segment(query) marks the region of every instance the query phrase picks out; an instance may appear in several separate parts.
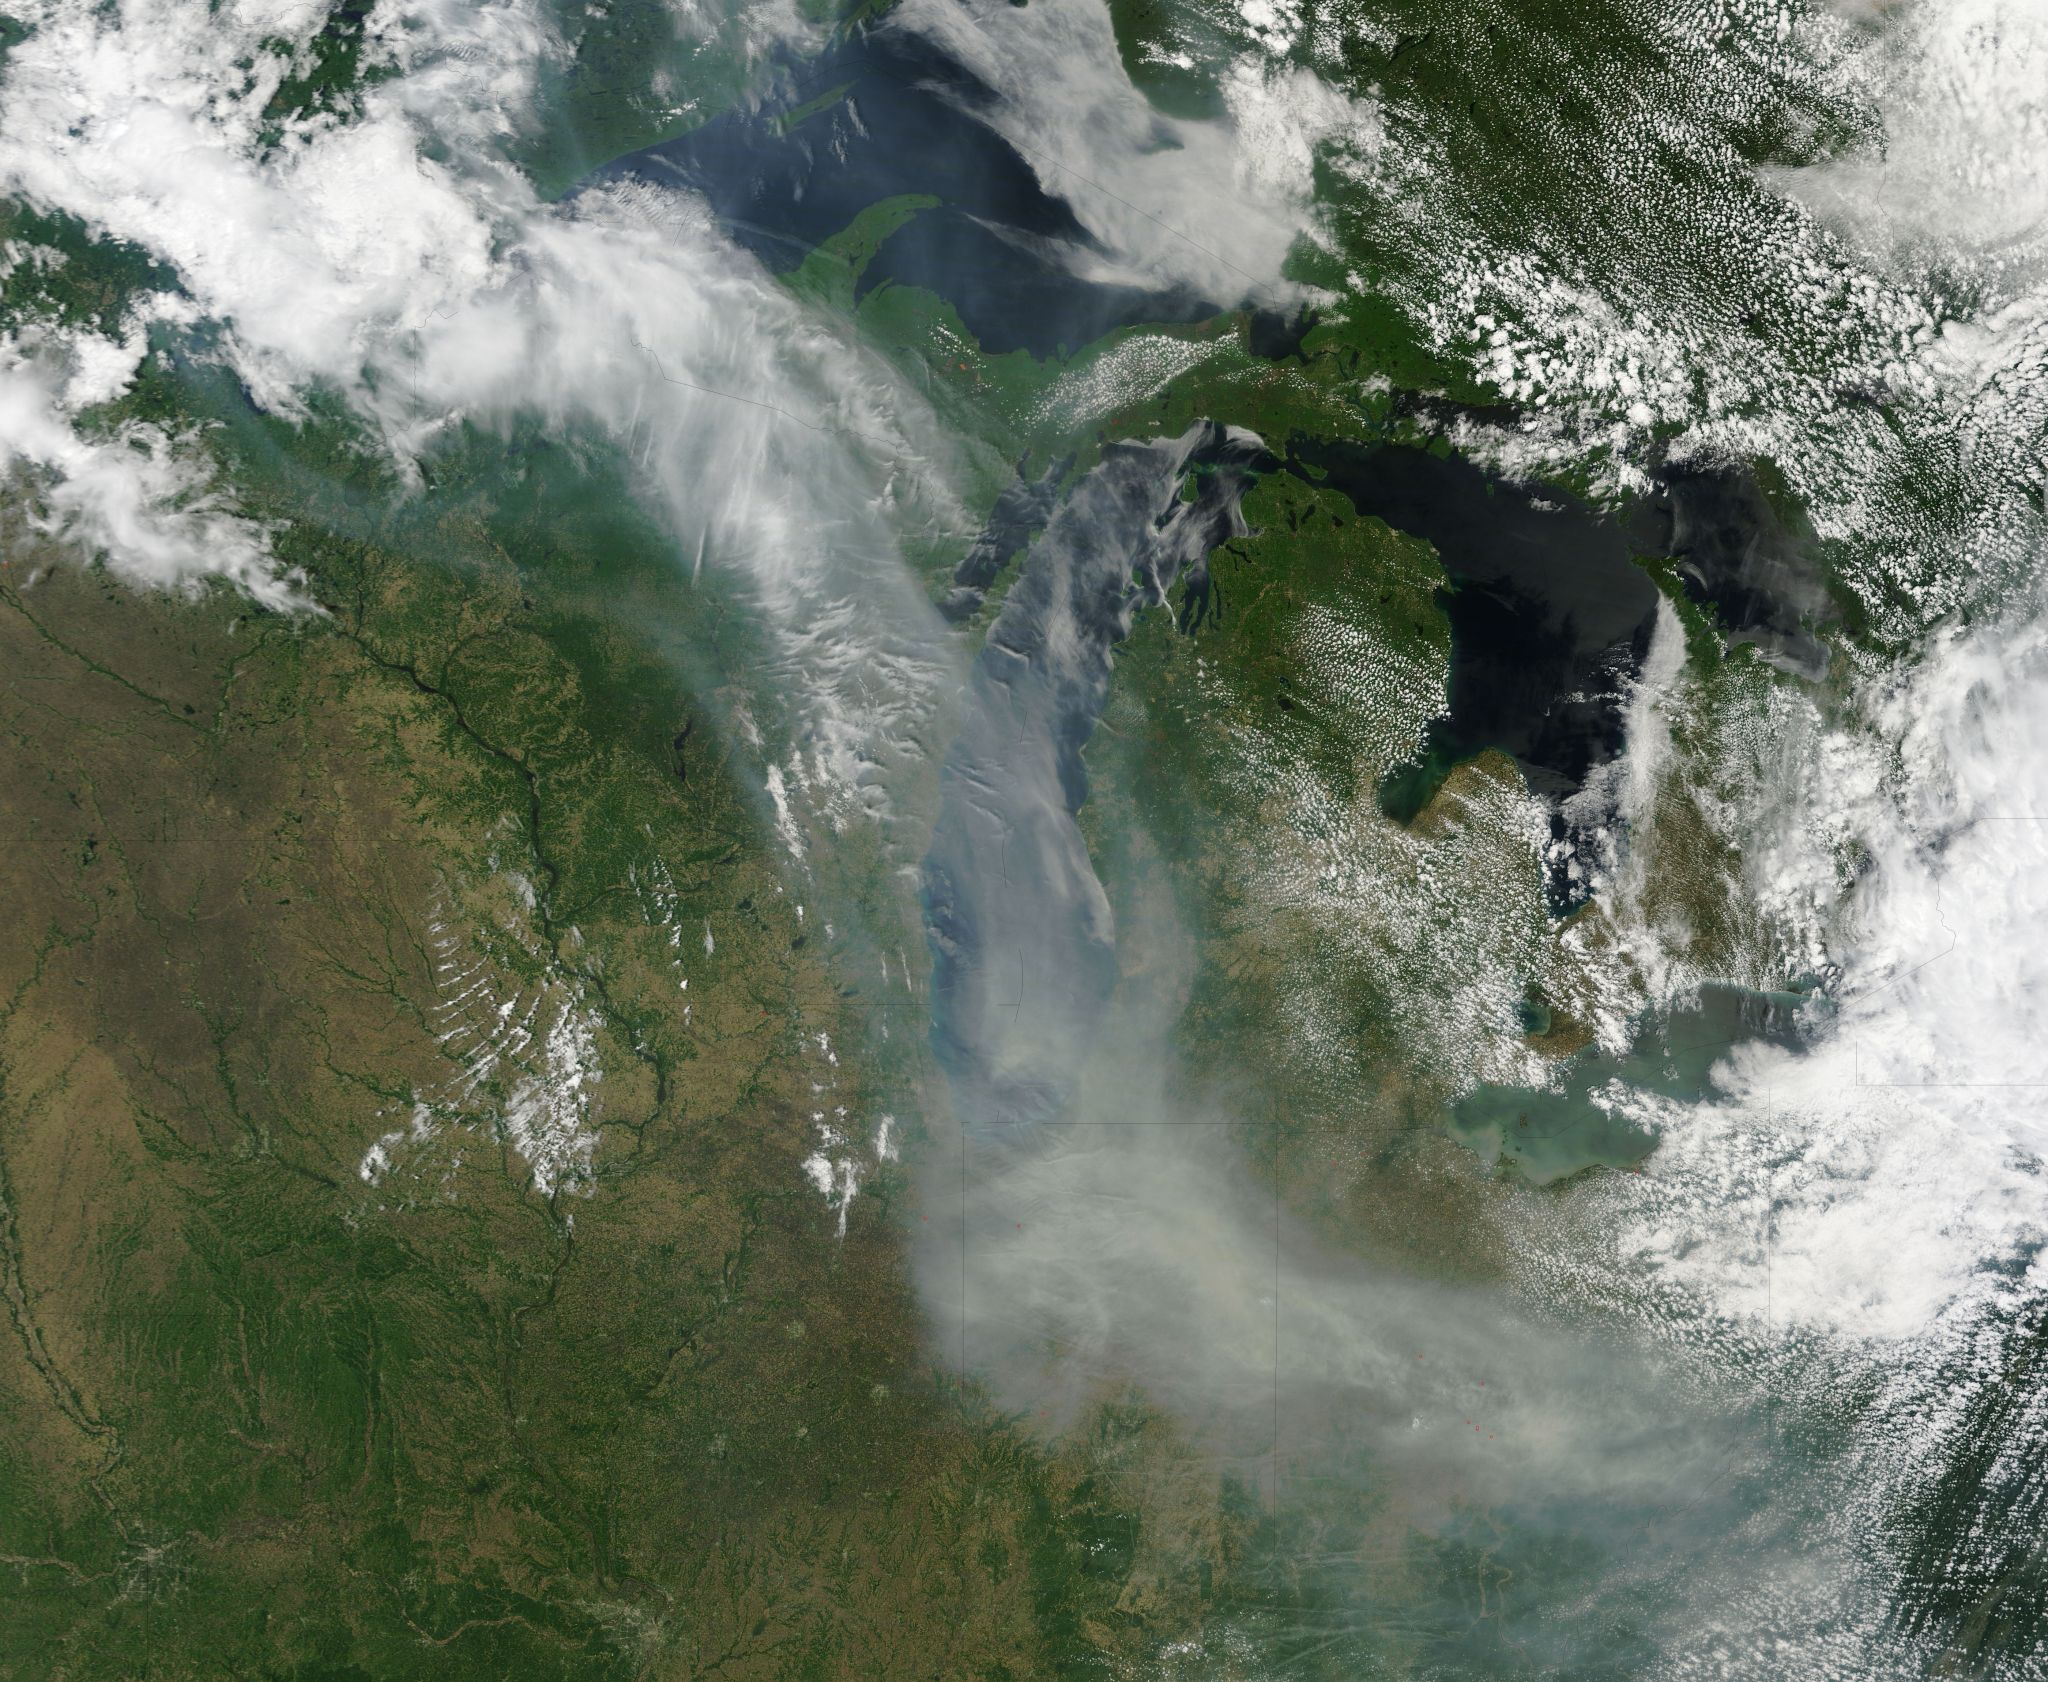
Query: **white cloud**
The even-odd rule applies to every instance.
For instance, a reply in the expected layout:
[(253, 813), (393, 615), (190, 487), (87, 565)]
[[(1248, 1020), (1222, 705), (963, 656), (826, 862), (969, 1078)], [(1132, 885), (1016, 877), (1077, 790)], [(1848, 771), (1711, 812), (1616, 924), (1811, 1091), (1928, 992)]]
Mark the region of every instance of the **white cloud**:
[[(366, 93), (359, 118), (306, 122), (264, 151), (261, 110), (288, 60), (264, 41), (305, 42), (318, 17), (309, 6), (200, 8), (167, 0), (129, 0), (116, 10), (52, 0), (11, 55), (0, 105), (0, 182), (172, 263), (197, 313), (226, 325), (226, 354), (261, 403), (289, 415), (314, 383), (339, 391), (401, 460), (428, 450), (450, 424), (499, 425), (522, 413), (604, 432), (626, 450), (683, 544), (744, 581), (775, 641), (762, 690), (798, 697), (790, 732), (809, 739), (783, 797), (861, 789), (891, 752), (910, 753), (950, 678), (940, 632), (894, 549), (898, 523), (953, 521), (930, 421), (879, 365), (821, 328), (719, 234), (700, 205), (646, 188), (617, 188), (562, 207), (543, 205), (501, 159), (501, 142), (525, 120), (539, 71), (559, 49), (538, 12), (522, 4), (386, 6), (372, 23), (373, 49), (402, 73)], [(1235, 76), (1236, 129), (1165, 122), (1127, 88), (1098, 10), (1056, 1), (958, 16), (912, 0), (904, 20), (937, 34), (1005, 93), (1001, 118), (1125, 262), (1164, 273), (1270, 276), (1301, 221), (1305, 160), (1333, 134), (1376, 145), (1377, 129), (1302, 70)], [(17, 336), (0, 353), (0, 450), (14, 469), (38, 475), (51, 528), (102, 550), (136, 577), (170, 580), (220, 572), (279, 602), (258, 528), (233, 516), (170, 436), (143, 426), (101, 437), (76, 423), (131, 379), (143, 341)], [(1484, 351), (1514, 381), (1580, 380), (1617, 400), (1661, 404), (1670, 379), (1655, 333), (1590, 295), (1561, 318), (1567, 357), (1494, 327)], [(1939, 997), (1900, 987), (1890, 1047), (1965, 1027), (1953, 997), (2021, 1006), (2036, 995), (2025, 953), (1987, 927), (1977, 962), (2004, 966)], [(1862, 1308), (1814, 1295), (1816, 1318), (1891, 1330), (1918, 1323), (1990, 1240), (1928, 1215), (1955, 1242), (1948, 1272), (1928, 1260), (1911, 1293), (1861, 1266)], [(1945, 870), (1983, 873), (1954, 891), (1989, 903), (2032, 879), (1998, 862), (2020, 842), (2013, 826), (1952, 844)], [(1510, 255), (1466, 299), (1476, 313), (1488, 288), (1555, 301), (1554, 284)], [(1918, 856), (1902, 841), (1868, 903), (1892, 894), (1902, 919)], [(2018, 1135), (1989, 1098), (1965, 1100), (1994, 1156)], [(1873, 908), (1861, 961), (1874, 975), (1886, 924)], [(1945, 1101), (1926, 1100), (1928, 1141), (1948, 1138)], [(1675, 1163), (1683, 1127), (1717, 1127), (1710, 1109), (1671, 1126)], [(1930, 1143), (1932, 1164), (1965, 1159)]]
[(1638, 1090), (1621, 1103), (1661, 1139), (1643, 1174), (1605, 1175), (1521, 1206), (1523, 1284), (1549, 1302), (1622, 1304), (1661, 1341), (1753, 1378), (1778, 1404), (1809, 1403), (1856, 1425), (1846, 1448), (1845, 1524), (1867, 1539), (1953, 1462), (1972, 1404), (2002, 1382), (2012, 1355), (2001, 1328), (2048, 1284), (2040, 1257), (2048, 1235), (2048, 843), (2048, 633), (2032, 600), (1999, 624), (1940, 639), (1925, 659), (1893, 676), (1855, 721), (1836, 720), (1794, 747), (1776, 821), (1760, 828), (1755, 869), (1789, 898), (1834, 880), (1846, 838), (1866, 861), (1854, 887), (1834, 904), (1827, 940), (1839, 967), (1835, 1015), (1805, 1052), (1754, 1045), (1727, 1058), (1715, 1097), (1690, 1104)]
[[(504, 142), (530, 120), (539, 73), (561, 49), (537, 4), (394, 0), (372, 16), (366, 52), (396, 74), (367, 87), (351, 115), (306, 119), (266, 146), (264, 104), (320, 17), (305, 5), (204, 7), (182, 0), (47, 0), (27, 17), (34, 32), (11, 52), (0, 96), (0, 185), (171, 264), (197, 318), (221, 324), (221, 353), (265, 409), (295, 418), (312, 387), (339, 393), (400, 465), (410, 465), (451, 426), (502, 427), (525, 415), (613, 441), (688, 555), (727, 572), (751, 595), (771, 639), (762, 698), (806, 755), (821, 802), (874, 801), (876, 768), (907, 752), (947, 677), (941, 627), (897, 554), (900, 525), (952, 530), (966, 522), (931, 462), (951, 448), (882, 362), (828, 332), (723, 235), (699, 202), (627, 184), (551, 206), (505, 160)], [(65, 445), (72, 522), (109, 482), (103, 451)], [(222, 569), (211, 545), (158, 546), (144, 575)], [(167, 454), (145, 473), (131, 467), (124, 490), (185, 495), (184, 513), (225, 517), (170, 480)], [(135, 494), (103, 516), (134, 526)], [(243, 550), (230, 548), (234, 577), (256, 578)], [(55, 434), (43, 434), (42, 460), (60, 454)]]
[[(319, 8), (239, 6), (213, 13), (173, 0), (129, 0), (116, 11), (60, 0), (31, 12), (34, 32), (10, 54), (0, 119), (0, 177), (13, 192), (81, 218), (90, 228), (144, 248), (172, 265), (201, 310), (233, 330), (237, 369), (266, 406), (291, 414), (297, 388), (316, 378), (354, 391), (368, 363), (492, 276), (489, 174), (466, 180), (424, 156), (411, 110), (434, 88), (448, 93), (443, 119), (466, 141), (510, 124), (501, 101), (518, 100), (545, 53), (544, 37), (490, 24), (515, 8), (478, 6), (467, 27), (429, 54), (422, 29), (403, 36), (387, 12), (383, 19), (405, 54), (420, 57), (408, 76), (375, 92), (361, 121), (300, 123), (271, 151), (263, 150), (264, 107), (288, 61), (266, 41), (302, 39), (321, 20)], [(444, 25), (450, 20), (433, 9), (408, 22)]]
[(139, 326), (123, 341), (49, 328), (0, 335), (0, 476), (29, 491), (38, 530), (105, 559), (121, 575), (139, 583), (181, 586), (210, 575), (227, 578), (273, 609), (303, 604), (292, 579), (278, 574), (262, 527), (235, 514), (221, 499), (200, 454), (157, 426), (132, 422), (116, 428), (80, 430), (79, 411), (119, 396), (130, 385), (144, 351)]
[(1376, 155), (1385, 137), (1376, 105), (1352, 99), (1302, 65), (1262, 66), (1247, 58), (1232, 63), (1223, 79), (1223, 96), (1236, 128), (1239, 154), (1235, 176), (1246, 190), (1304, 208), (1312, 199), (1315, 156), (1325, 145), (1338, 144), (1355, 164), (1366, 163)]
[(1994, 304), (2040, 282), (2048, 255), (2048, 9), (2016, 0), (1921, 0), (1880, 21), (1860, 69), (1869, 95), (1884, 114), (1886, 142), (1881, 154), (1855, 154), (1809, 170), (1780, 172), (1777, 179), (1882, 264), (1906, 273), (1924, 272), (1929, 286), (1966, 279), (1987, 287)]
[(1096, 263), (1101, 278), (1187, 284), (1222, 304), (1235, 303), (1250, 293), (1276, 298), (1290, 292), (1279, 273), (1292, 241), (1311, 224), (1302, 147), (1325, 132), (1372, 120), (1308, 71), (1244, 69), (1231, 81), (1233, 122), (1193, 122), (1163, 116), (1125, 75), (1107, 8), (1092, 0), (1038, 0), (1023, 8), (1000, 1), (963, 7), (948, 0), (906, 0), (892, 12), (893, 23), (932, 37), (1000, 95), (987, 119), (1023, 152), (1048, 192), (1068, 200), (1105, 252)]

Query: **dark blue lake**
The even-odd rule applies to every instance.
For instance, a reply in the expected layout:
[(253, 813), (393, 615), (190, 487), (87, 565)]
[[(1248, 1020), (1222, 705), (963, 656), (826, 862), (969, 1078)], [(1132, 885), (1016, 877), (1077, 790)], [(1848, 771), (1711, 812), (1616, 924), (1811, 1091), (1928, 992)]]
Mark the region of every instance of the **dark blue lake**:
[(873, 204), (907, 194), (938, 198), (883, 241), (859, 279), (858, 296), (891, 281), (921, 287), (949, 300), (984, 349), (996, 354), (1022, 349), (1042, 358), (1077, 349), (1122, 325), (1205, 320), (1229, 304), (1182, 289), (1109, 284), (1080, 278), (1071, 261), (1098, 248), (1066, 200), (1046, 190), (1028, 159), (992, 126), (996, 93), (922, 35), (886, 24), (854, 29), (815, 60), (785, 63), (766, 95), (677, 138), (615, 160), (594, 175), (598, 181), (625, 176), (691, 189), (704, 197), (733, 236), (775, 270), (788, 270)]

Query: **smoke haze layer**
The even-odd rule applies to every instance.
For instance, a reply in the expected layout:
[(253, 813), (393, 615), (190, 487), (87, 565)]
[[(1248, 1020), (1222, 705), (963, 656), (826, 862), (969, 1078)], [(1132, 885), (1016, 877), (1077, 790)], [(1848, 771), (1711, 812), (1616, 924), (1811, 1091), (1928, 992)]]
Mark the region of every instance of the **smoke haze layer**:
[[(280, 123), (269, 108), (324, 20), (311, 6), (48, 0), (4, 62), (0, 176), (11, 195), (147, 255), (162, 275), (119, 321), (14, 321), (0, 335), (0, 468), (21, 476), (45, 532), (158, 585), (224, 579), (284, 612), (310, 605), (200, 422), (108, 421), (165, 335), (220, 369), (257, 412), (375, 457), (394, 505), (420, 497), (438, 451), (531, 428), (616, 467), (672, 545), (676, 576), (722, 580), (754, 657), (716, 675), (787, 889), (882, 985), (938, 1066), (926, 1114), (851, 1122), (786, 1171), (789, 1192), (825, 1196), (818, 1242), (842, 1242), (857, 1179), (908, 1149), (921, 1225), (905, 1238), (930, 1350), (1049, 1453), (1086, 1452), (1105, 1413), (1127, 1408), (1166, 1434), (1212, 1510), (1241, 1510), (1250, 1591), (1215, 1620), (1253, 1645), (1238, 1673), (1364, 1673), (1392, 1645), (1424, 1676), (1907, 1677), (1965, 1649), (1974, 1616), (2038, 1589), (2044, 1195), (2048, 662), (2038, 588), (2045, 371), (2035, 13), (1965, 0), (1854, 23), (1789, 9), (1754, 27), (1759, 80), (1869, 90), (1890, 149), (1751, 167), (1720, 113), (1656, 87), (1528, 103), (1597, 113), (1566, 159), (1585, 195), (1499, 206), (1496, 160), (1397, 75), (1403, 51), (1449, 35), (1260, 3), (1227, 16), (1214, 119), (1166, 115), (1134, 86), (1104, 6), (902, 4), (867, 59), (776, 18), (791, 85), (546, 198), (513, 161), (566, 54), (552, 14), (526, 3), (379, 7), (353, 105)], [(1244, 507), (1290, 444), (1234, 425), (1367, 341), (1297, 342), (1246, 376), (1233, 334), (1125, 337), (1109, 353), (1219, 379), (1107, 439), (1089, 424), (1010, 475), (1019, 425), (960, 421), (932, 371), (966, 355), (909, 353), (875, 312), (915, 290), (949, 304), (982, 351), (1038, 364), (1098, 334), (1312, 295), (1338, 328), (1401, 315), (1395, 346), (1468, 398), (1458, 427), (1400, 446), (1435, 474), (1503, 486), (1546, 471), (1589, 490), (1712, 483), (1763, 457), (1811, 527), (1782, 554), (1681, 552), (1699, 591), (1630, 569), (1564, 632), (1634, 649), (1632, 677), (1568, 660), (1540, 706), (1600, 708), (1600, 750), (1479, 785), (1469, 761), (1568, 716), (1530, 708), (1459, 747), (1467, 778), (1427, 823), (1399, 826), (1257, 722), (1208, 743), (1254, 811), (1230, 856), (1169, 868), (1128, 798), (1093, 829), (1088, 752), (1121, 693), (1164, 764), (1179, 716), (1119, 664), (1253, 528)], [(1583, 1100), (1654, 1149), (1639, 1172), (1587, 1172), (1538, 1188), (1445, 1145), (1443, 1117), (1479, 1081), (1567, 1084), (1516, 1014), (1540, 955), (1581, 984), (1583, 1042), (1615, 1054), (1643, 1010), (1684, 1008), (1712, 983), (1817, 985), (1833, 1004), (1796, 1035), (1729, 1045), (1700, 1096), (1617, 1075)], [(1295, 697), (1373, 699), (1435, 648), (1415, 629), (1271, 650)], [(939, 197), (881, 241), (835, 315), (782, 272), (888, 195)], [(1563, 797), (1598, 775), (1602, 833), (1566, 924), (1541, 904), (1543, 848)], [(1001, 485), (1021, 514), (1001, 600), (934, 605)], [(1734, 75), (1687, 9), (1629, 12), (1664, 64)], [(1378, 368), (1348, 366), (1294, 410), (1389, 428)], [(1232, 573), (1228, 612), (1303, 606), (1286, 558)], [(1397, 698), (1411, 747), (1448, 705), (1435, 667)], [(1994, 1655), (1981, 1675), (2029, 1676), (2039, 1618)], [(1403, 1225), (1350, 1192), (1407, 1175)], [(1203, 1035), (1238, 1056), (1234, 1083), (1195, 1075)], [(1725, 629), (1767, 644), (1777, 666), (1727, 654)], [(1343, 242), (1366, 223), (1381, 269)]]

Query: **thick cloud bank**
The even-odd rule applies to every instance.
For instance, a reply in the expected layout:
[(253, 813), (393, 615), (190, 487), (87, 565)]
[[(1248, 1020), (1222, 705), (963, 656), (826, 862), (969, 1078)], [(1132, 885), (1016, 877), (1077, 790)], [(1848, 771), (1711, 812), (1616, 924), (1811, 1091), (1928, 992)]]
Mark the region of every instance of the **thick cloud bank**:
[[(356, 110), (289, 121), (279, 133), (265, 107), (324, 16), (316, 7), (133, 0), (115, 9), (59, 0), (32, 10), (30, 36), (10, 51), (0, 103), (0, 186), (167, 263), (181, 291), (146, 307), (161, 319), (215, 324), (217, 350), (260, 407), (293, 419), (315, 390), (337, 395), (402, 471), (454, 426), (492, 428), (533, 416), (565, 433), (597, 432), (626, 453), (686, 564), (725, 568), (759, 608), (791, 717), (819, 778), (857, 801), (866, 766), (912, 736), (946, 667), (936, 619), (897, 558), (897, 530), (956, 523), (930, 418), (880, 363), (810, 317), (686, 197), (628, 184), (551, 206), (504, 160), (506, 141), (531, 119), (538, 77), (559, 49), (539, 8), (523, 3), (384, 6), (370, 19), (367, 54), (392, 74), (363, 88)], [(60, 346), (7, 346), (0, 450), (37, 470), (50, 524), (100, 548), (133, 576), (167, 582), (221, 572), (280, 602), (291, 588), (265, 572), (263, 533), (214, 505), (196, 442), (144, 430), (101, 440), (71, 423), (88, 397), (66, 365), (104, 364), (109, 352), (77, 337)], [(143, 347), (140, 319), (119, 351), (131, 373)], [(115, 395), (121, 380), (100, 376), (95, 399)]]

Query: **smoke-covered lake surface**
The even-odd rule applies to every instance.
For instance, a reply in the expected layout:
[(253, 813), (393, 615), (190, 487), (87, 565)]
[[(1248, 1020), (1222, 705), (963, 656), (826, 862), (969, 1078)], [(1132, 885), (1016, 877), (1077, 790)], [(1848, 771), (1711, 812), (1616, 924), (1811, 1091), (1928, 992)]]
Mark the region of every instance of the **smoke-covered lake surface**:
[[(1711, 1100), (1716, 1074), (1738, 1050), (1767, 1046), (1798, 1050), (1825, 1026), (1824, 999), (1805, 991), (1762, 992), (1710, 982), (1689, 1002), (1636, 1023), (1625, 1051), (1587, 1050), (1568, 1060), (1558, 1085), (1536, 1088), (1481, 1084), (1455, 1104), (1449, 1128), (1462, 1142), (1537, 1184), (1548, 1184), (1598, 1167), (1640, 1169), (1658, 1141), (1627, 1108), (1625, 1096), (1648, 1092), (1692, 1104)], [(1540, 1033), (1550, 1027), (1539, 1007), (1530, 1028)]]
[(1111, 911), (1076, 820), (1088, 790), (1082, 754), (1110, 691), (1113, 653), (1139, 611), (1160, 607), (1219, 544), (1243, 528), (1238, 508), (1250, 467), (1265, 454), (1255, 436), (1205, 424), (1176, 440), (1115, 446), (1076, 486), (1030, 548), (977, 657), (961, 728), (947, 753), (923, 887), (932, 951), (933, 1036), (966, 1126), (1003, 1129), (1066, 1119), (1073, 1103), (1072, 1079), (1092, 1048), (1118, 974)]
[(0, 1564), (0, 1654), (23, 1675), (641, 1679), (897, 1675), (1197, 1682), (1861, 1682), (2046, 1676), (2048, 1019), (2047, 338), (2048, 25), (2005, 0), (1727, 7), (926, 0), (844, 7), (32, 0), (0, 23), (0, 778), (18, 812), (0, 951)]
[(989, 119), (997, 94), (928, 34), (886, 25), (855, 27), (822, 56), (790, 62), (767, 98), (607, 166), (596, 179), (636, 178), (700, 193), (740, 243), (776, 268), (789, 268), (876, 204), (915, 196), (926, 203), (882, 240), (857, 282), (856, 298), (890, 282), (923, 287), (950, 302), (984, 351), (999, 354), (1021, 348), (1041, 357), (1078, 349), (1120, 325), (1203, 320), (1221, 306), (1187, 286), (1155, 287), (1086, 278), (1078, 260), (1099, 256), (1100, 246), (1059, 189)]
[[(1114, 651), (1245, 524), (1239, 505), (1252, 472), (1280, 467), (1253, 437), (1205, 424), (1172, 441), (1114, 446), (1060, 498), (989, 627), (945, 769), (922, 885), (932, 951), (932, 1036), (949, 1084), (955, 1139), (924, 1164), (929, 1216), (917, 1252), (935, 1342), (1035, 1436), (1087, 1441), (1107, 1406), (1163, 1415), (1177, 1444), (1164, 1485), (1211, 1479), (1237, 1503), (1242, 1564), (1217, 1614), (1277, 1672), (1345, 1673), (1401, 1646), (1439, 1675), (1633, 1676), (1655, 1667), (1758, 1580), (1776, 1583), (1778, 1627), (1815, 1627), (1883, 1596), (1842, 1515), (1855, 1461), (1787, 1427), (1762, 1353), (1738, 1341), (1718, 1355), (1618, 1316), (1564, 1314), (1459, 1259), (1423, 1269), (1368, 1260), (1289, 1206), (1287, 1154), (1314, 1148), (1293, 1115), (1254, 1120), (1189, 1089), (1172, 1016), (1187, 997), (1192, 938), (1163, 883), (1120, 883), (1138, 926), (1119, 926), (1078, 824), (1090, 791), (1082, 757), (1116, 679)], [(1638, 1170), (1658, 1141), (1631, 1106), (1644, 1094), (1710, 1103), (1732, 1055), (1804, 1044), (1808, 996), (1710, 985), (1697, 1000), (1639, 1025), (1626, 1051), (1576, 1056), (1559, 1091), (1477, 1087), (1446, 1124), (1472, 1150), (1538, 1186), (1603, 1167)], [(1544, 578), (1567, 627), (1587, 616), (1593, 652), (1632, 621), (1641, 593), (1608, 594), (1621, 540), (1588, 518), (1541, 549), (1509, 519), (1503, 536), (1482, 523), (1489, 501), (1460, 510), (1451, 554)], [(1386, 493), (1352, 475), (1352, 502), (1427, 529), (1435, 497), (1407, 453), (1390, 454)], [(1479, 1237), (1439, 1210), (1402, 1236), (1429, 1249)], [(1607, 552), (1545, 576), (1539, 559), (1591, 531)], [(1455, 491), (1491, 499), (1484, 476), (1466, 469)]]

